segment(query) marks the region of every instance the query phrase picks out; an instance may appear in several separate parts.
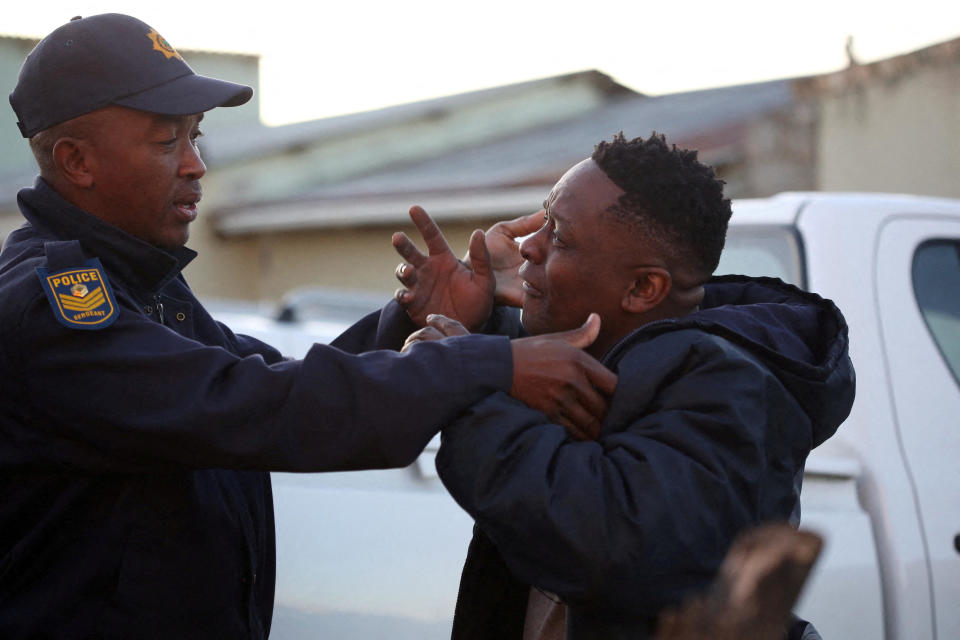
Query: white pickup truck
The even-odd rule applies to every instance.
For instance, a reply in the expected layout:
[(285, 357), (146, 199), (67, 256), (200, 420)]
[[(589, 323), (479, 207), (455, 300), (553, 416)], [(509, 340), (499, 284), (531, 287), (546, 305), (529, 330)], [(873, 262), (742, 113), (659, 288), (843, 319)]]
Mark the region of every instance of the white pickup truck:
[[(770, 198), (735, 202), (727, 246), (718, 272), (776, 276), (835, 300), (848, 319), (858, 390), (852, 413), (833, 438), (812, 453), (807, 465), (802, 496), (803, 527), (820, 532), (827, 543), (796, 610), (815, 624), (825, 639), (948, 640), (960, 638), (960, 210), (960, 201), (879, 194), (789, 193)], [(274, 474), (278, 548), (278, 580), (273, 640), (310, 638), (424, 640), (448, 638), (461, 567), (473, 523), (444, 492), (433, 467), (437, 439), (413, 466), (399, 470), (307, 475)], [(233, 329), (271, 339), (269, 326), (248, 331), (235, 324)]]

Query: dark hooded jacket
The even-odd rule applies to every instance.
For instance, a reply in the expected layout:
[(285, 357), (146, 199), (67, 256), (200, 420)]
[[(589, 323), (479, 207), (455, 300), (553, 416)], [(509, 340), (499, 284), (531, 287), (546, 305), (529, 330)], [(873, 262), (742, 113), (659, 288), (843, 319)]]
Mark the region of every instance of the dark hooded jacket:
[(854, 395), (854, 372), (849, 358), (846, 323), (834, 303), (775, 280), (728, 276), (711, 279), (700, 311), (685, 317), (655, 322), (634, 331), (610, 350), (603, 362), (620, 376), (599, 438), (594, 442), (573, 442), (561, 426), (499, 392), (482, 401), (444, 430), (436, 467), (447, 489), (477, 523), (462, 578), (453, 633), (454, 640), (481, 638), (521, 638), (529, 584), (557, 595), (567, 604), (567, 638), (578, 640), (585, 638), (643, 638), (653, 630), (658, 613), (709, 584), (736, 534), (752, 526), (772, 521), (799, 521), (799, 500), (804, 464), (809, 451), (831, 436), (850, 411)]

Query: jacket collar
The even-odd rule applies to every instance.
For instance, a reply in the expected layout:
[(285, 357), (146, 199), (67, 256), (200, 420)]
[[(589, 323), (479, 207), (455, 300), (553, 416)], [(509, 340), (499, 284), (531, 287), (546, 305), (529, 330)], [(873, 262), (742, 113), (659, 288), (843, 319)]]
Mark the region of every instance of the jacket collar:
[(78, 208), (66, 201), (39, 176), (33, 188), (20, 189), (17, 197), (19, 208), (30, 224), (50, 232), (59, 239), (77, 239), (89, 257), (98, 257), (108, 270), (120, 278), (149, 291), (157, 291), (178, 275), (181, 271), (197, 254), (193, 250), (183, 247), (170, 251), (157, 248)]

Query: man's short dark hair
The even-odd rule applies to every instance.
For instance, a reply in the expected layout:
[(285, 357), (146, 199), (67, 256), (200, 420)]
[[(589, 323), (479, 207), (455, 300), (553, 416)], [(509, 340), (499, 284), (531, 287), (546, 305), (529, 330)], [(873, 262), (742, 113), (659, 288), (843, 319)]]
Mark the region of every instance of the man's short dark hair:
[(724, 181), (717, 178), (714, 169), (697, 161), (697, 151), (678, 148), (667, 144), (663, 135), (653, 132), (650, 137), (627, 140), (621, 131), (611, 142), (603, 141), (596, 146), (592, 158), (610, 179), (625, 192), (610, 211), (622, 220), (638, 227), (643, 234), (659, 243), (671, 262), (692, 267), (705, 281), (716, 269), (724, 243), (731, 210), (730, 200), (723, 196)]

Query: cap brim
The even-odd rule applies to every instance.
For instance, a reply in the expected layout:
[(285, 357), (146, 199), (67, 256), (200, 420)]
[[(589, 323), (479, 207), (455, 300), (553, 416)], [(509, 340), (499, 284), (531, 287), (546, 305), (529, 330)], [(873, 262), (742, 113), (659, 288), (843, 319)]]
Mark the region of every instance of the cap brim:
[(247, 102), (253, 96), (253, 89), (247, 86), (195, 74), (188, 74), (130, 96), (115, 100), (112, 103), (144, 111), (166, 115), (186, 115), (205, 112), (217, 107), (239, 106)]

